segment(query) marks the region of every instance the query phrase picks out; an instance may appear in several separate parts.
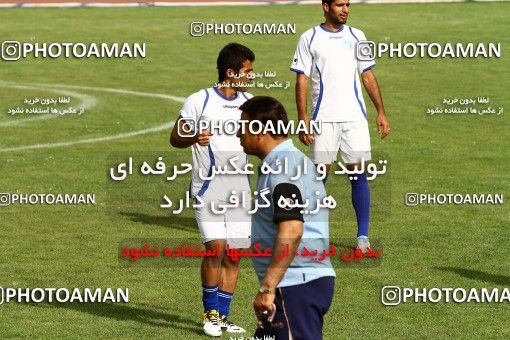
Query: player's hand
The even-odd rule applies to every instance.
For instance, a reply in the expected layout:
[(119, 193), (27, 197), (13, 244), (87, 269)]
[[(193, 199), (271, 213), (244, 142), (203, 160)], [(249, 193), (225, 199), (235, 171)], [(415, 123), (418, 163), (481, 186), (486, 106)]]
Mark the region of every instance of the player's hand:
[(390, 124), (385, 113), (380, 113), (382, 114), (378, 114), (376, 124), (377, 122), (377, 130), (380, 135), (381, 135), (381, 139), (384, 139), (390, 132)]
[(264, 321), (268, 317), (268, 313), (270, 315), (273, 310), (273, 307), (275, 296), (274, 294), (259, 294), (261, 293), (257, 294), (253, 304), (254, 309), (258, 320), (260, 321)]
[[(307, 134), (303, 132), (300, 132), (299, 134), (299, 138), (302, 143), (307, 146), (311, 145), (314, 141), (314, 136), (311, 134)], [(307, 129), (307, 131), (310, 131), (310, 123), (307, 119), (305, 122)]]
[(202, 146), (208, 146), (210, 142), (210, 139), (212, 135), (208, 130), (206, 130), (198, 134), (197, 139), (197, 143)]
[(305, 134), (304, 132), (300, 132), (299, 134), (299, 138), (300, 140), (303, 144), (308, 146), (312, 144), (314, 140), (314, 136), (310, 134)]

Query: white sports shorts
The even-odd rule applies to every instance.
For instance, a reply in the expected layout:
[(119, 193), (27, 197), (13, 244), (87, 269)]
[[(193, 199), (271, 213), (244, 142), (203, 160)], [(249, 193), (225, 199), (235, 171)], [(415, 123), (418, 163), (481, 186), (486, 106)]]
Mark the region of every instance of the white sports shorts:
[(352, 122), (322, 122), (322, 129), (321, 134), (314, 134), (314, 141), (311, 145), (311, 160), (316, 164), (330, 164), (337, 161), (337, 155), (340, 148), (342, 160), (344, 164), (354, 164), (359, 163), (363, 159), (366, 161), (371, 159), (371, 150), (369, 129), (367, 120), (361, 120)]
[[(251, 215), (247, 214), (251, 207), (251, 195), (247, 195), (250, 196), (250, 201), (246, 203), (247, 208), (240, 207), (227, 209), (225, 213), (221, 214), (214, 213), (211, 209), (211, 200), (208, 200), (207, 197), (202, 197), (205, 205), (201, 208), (195, 208), (196, 219), (200, 232), (203, 244), (213, 240), (226, 240), (229, 247), (243, 249), (251, 247)], [(214, 201), (216, 204), (225, 203), (220, 201)]]

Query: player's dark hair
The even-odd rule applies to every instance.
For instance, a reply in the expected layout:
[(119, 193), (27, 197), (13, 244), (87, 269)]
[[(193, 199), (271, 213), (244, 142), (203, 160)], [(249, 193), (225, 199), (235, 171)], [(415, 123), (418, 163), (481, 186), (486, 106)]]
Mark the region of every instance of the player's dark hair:
[(223, 48), (220, 52), (217, 59), (218, 81), (223, 82), (227, 77), (227, 70), (230, 69), (234, 70), (237, 74), (242, 67), (244, 62), (248, 60), (252, 62), (255, 60), (255, 56), (253, 52), (247, 47), (243, 45), (236, 43), (230, 43)]
[[(281, 103), (277, 100), (268, 96), (257, 96), (250, 99), (241, 105), (239, 109), (247, 114), (250, 121), (259, 120), (264, 126), (269, 121), (271, 121), (277, 132), (282, 129), (277, 129), (278, 121), (283, 121), (280, 124), (288, 125), (288, 119), (287, 112)], [(287, 134), (278, 134), (273, 136), (287, 137)]]
[[(322, 0), (322, 5), (327, 4), (331, 7), (331, 5), (334, 0)], [(326, 15), (326, 11), (324, 11), (324, 15)]]

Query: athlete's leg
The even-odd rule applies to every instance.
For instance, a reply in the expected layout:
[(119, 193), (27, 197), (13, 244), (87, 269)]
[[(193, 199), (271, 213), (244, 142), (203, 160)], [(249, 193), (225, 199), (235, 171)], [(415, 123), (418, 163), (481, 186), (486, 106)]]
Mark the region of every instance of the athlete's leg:
[[(218, 292), (222, 258), (223, 259), (226, 242), (226, 230), (223, 217), (212, 214), (206, 207), (211, 206), (205, 203), (203, 208), (198, 208), (195, 210), (197, 223), (199, 228), (202, 240), (206, 249), (212, 251), (216, 251), (216, 256), (204, 256), (202, 260), (201, 267), (202, 299), (204, 309), (203, 320), (203, 329), (205, 334), (211, 336), (219, 336), (223, 333), (220, 324)], [(210, 201), (204, 197), (205, 202)]]
[[(240, 258), (234, 260), (229, 256), (226, 253), (222, 260), (218, 294), (219, 305), (219, 309), (221, 320), (221, 325), (223, 330), (230, 333), (244, 333), (245, 329), (237, 325), (227, 318), (230, 313), (230, 307), (238, 281)], [(250, 208), (246, 208), (229, 209), (225, 215), (225, 224), (227, 236), (227, 244), (229, 248), (245, 249), (251, 247), (251, 216), (248, 212)], [(250, 188), (246, 185), (243, 189), (248, 192), (249, 201), (245, 203), (247, 207), (251, 207), (251, 195)], [(247, 183), (243, 182), (237, 187), (242, 188)], [(242, 192), (238, 194), (242, 195)]]
[(221, 268), (221, 272), (219, 282), (218, 301), (219, 299), (219, 311), (221, 316), (228, 316), (230, 312), (230, 304), (234, 294), (237, 283), (239, 271), (239, 267), (240, 259), (233, 261), (230, 256), (226, 256), (222, 259)]
[[(369, 137), (368, 123), (364, 119), (363, 121), (342, 123), (341, 144), (341, 150), (342, 158), (348, 171), (356, 171), (366, 167), (363, 163), (371, 159), (370, 135)], [(352, 203), (356, 215), (358, 231), (357, 230), (358, 246), (361, 244), (359, 240), (362, 240), (362, 247), (365, 252), (369, 247), (368, 239), (370, 212), (370, 190), (365, 172), (360, 174), (355, 173), (348, 175), (351, 185), (351, 191)]]
[(224, 257), (224, 253), (226, 241), (224, 240), (213, 240), (204, 243), (205, 249), (213, 251), (217, 249), (221, 249), (221, 254), (218, 254), (218, 256), (207, 256), (203, 257), (201, 268), (201, 275), (202, 283), (206, 285), (219, 285), (222, 261)]
[(206, 335), (213, 336), (220, 336), (222, 333), (221, 324), (219, 313), (219, 306), (218, 287), (222, 258), (224, 255), (225, 240), (212, 240), (204, 243), (206, 249), (213, 251), (219, 249), (222, 251), (216, 256), (205, 256), (202, 261), (201, 269), (202, 291), (202, 300), (204, 309), (203, 322), (203, 329)]
[[(363, 236), (368, 237), (370, 210), (370, 190), (365, 172), (360, 174), (349, 175), (349, 179), (351, 184), (351, 192), (352, 204), (356, 214), (358, 230), (357, 235), (358, 238)], [(361, 163), (357, 163), (355, 164), (347, 164), (346, 167), (349, 171), (354, 171), (361, 168)]]

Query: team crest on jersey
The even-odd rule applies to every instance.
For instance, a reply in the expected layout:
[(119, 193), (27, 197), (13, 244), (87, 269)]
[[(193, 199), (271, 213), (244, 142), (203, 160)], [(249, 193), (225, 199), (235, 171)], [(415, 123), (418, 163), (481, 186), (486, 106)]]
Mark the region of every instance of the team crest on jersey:
[(353, 49), (353, 45), (352, 41), (348, 40), (344, 40), (343, 43), (344, 49), (348, 51), (351, 51)]

